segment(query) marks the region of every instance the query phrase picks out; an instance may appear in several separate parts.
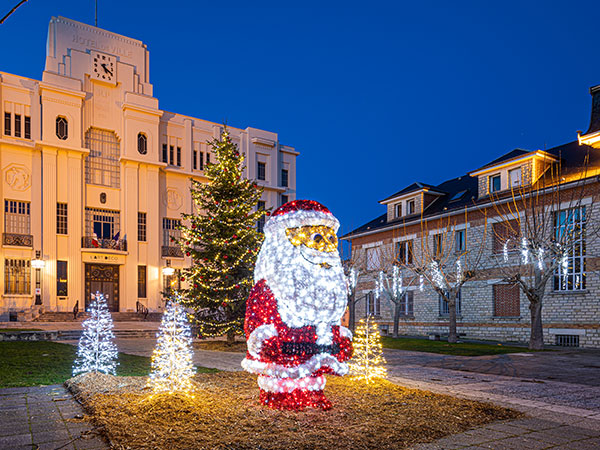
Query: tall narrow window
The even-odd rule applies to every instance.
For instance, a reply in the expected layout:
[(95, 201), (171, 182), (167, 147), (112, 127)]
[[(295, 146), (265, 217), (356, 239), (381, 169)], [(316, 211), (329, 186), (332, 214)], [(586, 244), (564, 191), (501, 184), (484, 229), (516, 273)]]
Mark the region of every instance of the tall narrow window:
[(402, 296), (400, 306), (400, 311), (402, 315), (409, 316), (414, 316), (414, 291), (406, 291), (404, 295)]
[(521, 178), (522, 173), (520, 167), (509, 171), (509, 175), (510, 183), (511, 187), (516, 187), (521, 186), (522, 183)]
[(30, 260), (22, 259), (5, 259), (5, 281), (4, 285), (5, 287), (4, 294), (29, 295), (31, 292), (31, 277)]
[(381, 269), (380, 258), (380, 247), (371, 247), (366, 249), (366, 267), (367, 271), (377, 270)]
[(68, 207), (66, 203), (57, 203), (57, 234), (68, 235)]
[(4, 134), (10, 136), (11, 134), (11, 128), (12, 116), (10, 112), (5, 112), (4, 117)]
[(456, 230), (455, 233), (455, 251), (457, 252), (461, 252), (465, 250), (466, 248), (466, 231), (464, 230)]
[(415, 200), (410, 200), (408, 201), (407, 202), (407, 214), (414, 214), (416, 210), (415, 207)]
[(138, 133), (137, 141), (138, 151), (140, 154), (145, 155), (147, 154), (147, 136), (143, 133)]
[(145, 265), (139, 265), (138, 268), (138, 295), (137, 293), (138, 298), (146, 298), (147, 296), (147, 270)]
[(266, 163), (262, 162), (258, 162), (257, 165), (257, 179), (260, 180), (265, 180), (266, 178)]
[(199, 170), (204, 170), (204, 154), (203, 152), (199, 152)]
[(498, 175), (493, 175), (489, 177), (489, 192), (492, 193), (497, 192), (501, 190), (501, 178), (500, 174), (496, 174)]
[[(442, 316), (449, 315), (449, 305), (447, 300), (439, 293), (439, 314)], [(459, 290), (456, 295), (455, 306), (456, 304), (456, 313), (457, 315), (461, 314), (461, 290)], [(446, 297), (450, 294), (446, 293)]]
[(68, 123), (66, 118), (59, 115), (56, 119), (56, 136), (61, 140), (66, 140), (68, 137)]
[(147, 240), (146, 234), (147, 216), (145, 212), (138, 212), (138, 241), (143, 242)]
[(192, 166), (193, 170), (196, 170), (197, 168), (197, 163), (198, 153), (196, 149), (194, 149), (192, 155)]
[(24, 138), (29, 139), (31, 139), (31, 120), (30, 116), (24, 116)]
[(210, 158), (210, 152), (207, 152), (206, 155), (206, 163), (207, 165), (211, 163)]
[(437, 234), (433, 236), (433, 253), (434, 257), (439, 258), (441, 258), (442, 255), (444, 250), (443, 245), (443, 234)]
[(413, 241), (411, 240), (404, 241), (398, 242), (398, 257), (400, 264), (412, 264), (413, 260)]
[(25, 202), (9, 200), (5, 200), (5, 232), (10, 233), (24, 235), (30, 235), (30, 202)]
[(178, 241), (181, 235), (181, 231), (180, 228), (181, 224), (181, 220), (179, 219), (163, 218), (163, 245), (165, 246), (178, 247), (177, 241)]
[(586, 289), (586, 257), (587, 253), (585, 232), (586, 226), (586, 207), (558, 211), (555, 215), (555, 221), (554, 226), (555, 230), (556, 242), (561, 243), (566, 247), (567, 256), (566, 261), (566, 270), (560, 264), (554, 276), (554, 290), (565, 291), (581, 290)]
[(179, 167), (181, 167), (181, 148), (182, 147), (178, 146), (176, 148), (177, 153), (176, 154), (177, 158), (176, 161), (176, 165)]
[(289, 174), (287, 169), (282, 169), (281, 174), (281, 183), (282, 187), (288, 187), (289, 183)]
[(167, 144), (162, 144), (162, 162), (168, 163), (168, 148)]
[(66, 297), (68, 294), (68, 284), (67, 265), (67, 261), (57, 261), (56, 287), (57, 293), (56, 295), (60, 297)]
[(288, 203), (289, 199), (288, 195), (283, 195), (282, 193), (281, 198), (281, 205), (286, 204), (284, 203)]
[(397, 203), (395, 207), (395, 217), (398, 218), (402, 216), (402, 203)]
[(21, 115), (19, 114), (15, 114), (14, 132), (15, 137), (21, 137)]
[(170, 165), (174, 165), (174, 147), (175, 146), (171, 145), (169, 147), (169, 163)]
[[(257, 222), (257, 231), (258, 231), (262, 233), (263, 232), (266, 219), (264, 214)], [(258, 201), (257, 206), (257, 210), (265, 210), (266, 208), (266, 202), (264, 201)]]
[(373, 292), (370, 292), (366, 294), (366, 307), (367, 305), (366, 311), (367, 315), (372, 315), (379, 316), (380, 314), (380, 299), (375, 296)]
[(86, 183), (90, 184), (106, 186), (116, 188), (120, 188), (120, 144), (114, 132), (91, 127), (86, 133), (85, 138), (85, 145), (90, 151), (85, 159)]

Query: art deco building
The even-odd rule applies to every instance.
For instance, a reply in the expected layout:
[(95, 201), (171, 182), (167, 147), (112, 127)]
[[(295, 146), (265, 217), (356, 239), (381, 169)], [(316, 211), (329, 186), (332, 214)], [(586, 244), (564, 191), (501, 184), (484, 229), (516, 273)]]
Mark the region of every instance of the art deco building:
[[(35, 316), (42, 307), (44, 311), (71, 311), (77, 303), (81, 311), (92, 293), (98, 290), (108, 295), (110, 308), (114, 311), (135, 311), (138, 302), (155, 312), (164, 306), (161, 294), (167, 283), (178, 282), (178, 270), (192, 263), (172, 241), (183, 213), (191, 212), (190, 177), (205, 182), (204, 169), (213, 157), (207, 142), (221, 135), (221, 124), (161, 110), (150, 80), (149, 51), (143, 42), (58, 16), (51, 19), (48, 33), (46, 62), (41, 81), (0, 72), (1, 135), (0, 140), (1, 195), (4, 203), (2, 246), (3, 275), (0, 279), (0, 317), (22, 320)], [(297, 151), (281, 144), (276, 133), (248, 127), (244, 129), (229, 128), (232, 138), (246, 158), (245, 175), (265, 188), (260, 207), (274, 207), (295, 197)], [(174, 275), (164, 275), (166, 266), (176, 269)]]

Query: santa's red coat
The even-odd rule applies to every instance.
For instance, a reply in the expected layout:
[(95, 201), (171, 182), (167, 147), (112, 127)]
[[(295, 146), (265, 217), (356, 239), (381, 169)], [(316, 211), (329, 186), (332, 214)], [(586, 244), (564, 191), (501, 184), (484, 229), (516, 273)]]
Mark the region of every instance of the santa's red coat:
[[(245, 322), (245, 332), (247, 340), (258, 327), (265, 325), (273, 325), (277, 332), (277, 336), (268, 338), (263, 344), (258, 357), (247, 352), (246, 360), (274, 364), (285, 367), (296, 367), (302, 365), (314, 356), (317, 337), (315, 326), (306, 326), (298, 328), (291, 328), (283, 322), (278, 311), (277, 301), (264, 279), (257, 282), (251, 291), (247, 304)], [(352, 352), (352, 343), (350, 337), (340, 335), (340, 326), (334, 324), (331, 328), (333, 336), (332, 346), (327, 346), (327, 352), (340, 362), (350, 359)], [(336, 373), (331, 367), (324, 366), (312, 373), (313, 376), (325, 373)], [(319, 352), (324, 351), (321, 346)], [(289, 351), (292, 347), (296, 351)], [(301, 350), (306, 348), (306, 352)]]

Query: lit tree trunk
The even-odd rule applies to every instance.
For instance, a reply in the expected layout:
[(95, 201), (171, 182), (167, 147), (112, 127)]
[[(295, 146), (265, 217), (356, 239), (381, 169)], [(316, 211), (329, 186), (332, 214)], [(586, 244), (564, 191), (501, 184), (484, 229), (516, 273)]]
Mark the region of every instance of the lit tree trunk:
[(348, 302), (349, 310), (349, 329), (354, 333), (355, 329), (356, 313), (356, 303), (355, 298), (356, 294), (354, 292), (349, 298), (349, 304)]
[(400, 301), (396, 301), (398, 302), (394, 302), (394, 318), (393, 333), (393, 337), (398, 339), (399, 335), (399, 322), (401, 310), (401, 305)]
[(456, 343), (458, 340), (457, 328), (456, 305), (455, 295), (452, 291), (449, 296), (453, 298), (447, 298), (448, 303), (449, 315), (449, 326), (448, 343)]
[(543, 297), (546, 283), (540, 270), (536, 268), (534, 271), (534, 277), (535, 287), (531, 289), (527, 296), (530, 303), (529, 305), (531, 320), (531, 329), (529, 345), (529, 349), (536, 350), (540, 350), (544, 348), (543, 334), (542, 313)]

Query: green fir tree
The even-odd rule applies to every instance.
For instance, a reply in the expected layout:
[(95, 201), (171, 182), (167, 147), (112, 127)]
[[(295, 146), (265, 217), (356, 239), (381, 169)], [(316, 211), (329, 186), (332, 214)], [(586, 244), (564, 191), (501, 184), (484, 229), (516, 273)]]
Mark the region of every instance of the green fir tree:
[(187, 289), (182, 289), (185, 299), (181, 303), (195, 310), (194, 320), (202, 336), (216, 336), (227, 335), (228, 343), (233, 343), (235, 336), (243, 331), (246, 300), (252, 287), (254, 265), (264, 235), (256, 230), (256, 223), (266, 212), (256, 207), (263, 191), (253, 181), (243, 178), (244, 157), (232, 141), (225, 126), (219, 140), (215, 139), (211, 143), (217, 162), (205, 166), (204, 172), (209, 181), (205, 184), (192, 180), (191, 193), (196, 213), (182, 215), (190, 224), (182, 228), (182, 236), (179, 243), (185, 254), (192, 257), (192, 267), (184, 269), (183, 278), (188, 281)]

